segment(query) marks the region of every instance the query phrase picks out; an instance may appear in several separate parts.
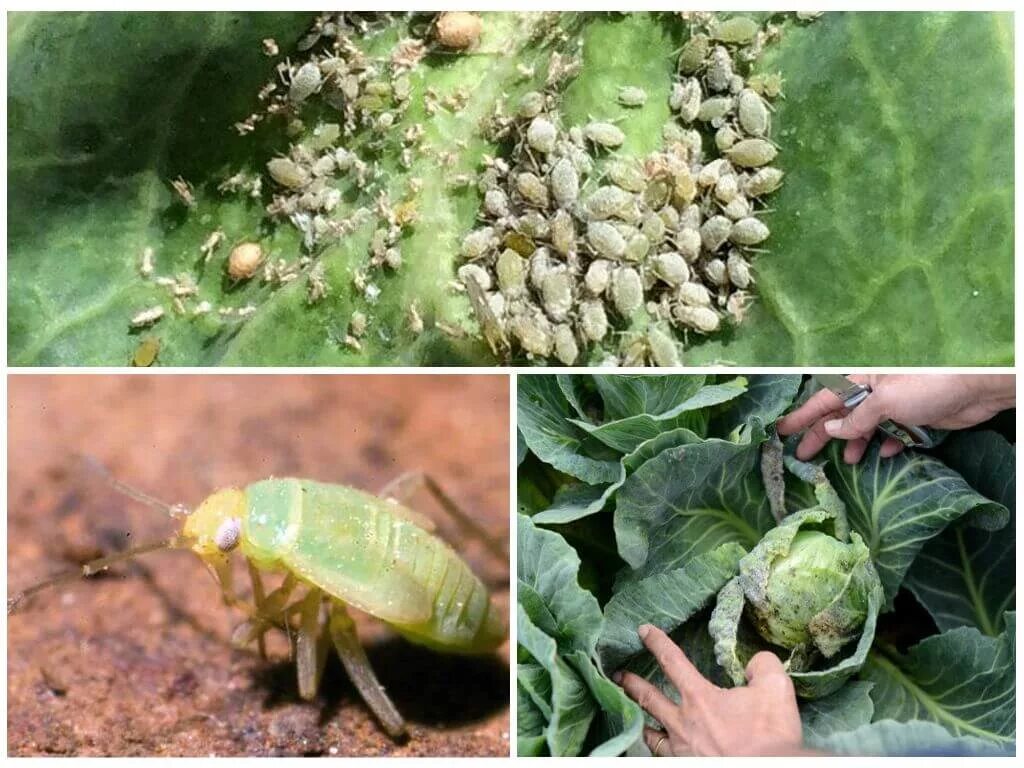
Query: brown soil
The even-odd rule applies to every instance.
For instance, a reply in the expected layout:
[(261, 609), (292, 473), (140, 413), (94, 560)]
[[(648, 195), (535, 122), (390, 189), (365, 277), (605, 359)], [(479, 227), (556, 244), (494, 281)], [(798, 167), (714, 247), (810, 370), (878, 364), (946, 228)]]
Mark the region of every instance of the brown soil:
[[(423, 469), (438, 478), (455, 499), (507, 542), (509, 511), (509, 398), (507, 376), (344, 375), (270, 376), (210, 375), (58, 376), (9, 376), (8, 581), (10, 590), (128, 544), (167, 537), (175, 524), (159, 513), (124, 499), (80, 466), (73, 454), (89, 454), (106, 464), (116, 477), (170, 502), (197, 503), (212, 490), (272, 476), (297, 475), (376, 490), (404, 470)], [(400, 745), (389, 739), (357, 696), (335, 657), (330, 661), (320, 696), (309, 703), (300, 700), (284, 634), (270, 644), (269, 660), (229, 644), (231, 628), (242, 618), (221, 605), (217, 588), (200, 561), (188, 552), (159, 552), (88, 581), (74, 582), (31, 599), (8, 621), (8, 747), (10, 755), (509, 755), (509, 650), (484, 658), (445, 656), (413, 646), (373, 619), (358, 616), (360, 632), (376, 671), (410, 726), (411, 737)], [(508, 563), (494, 563), (476, 543), (466, 542), (462, 549), (475, 569), (508, 604)], [(428, 499), (417, 498), (412, 505), (433, 515), (450, 542), (461, 540)]]

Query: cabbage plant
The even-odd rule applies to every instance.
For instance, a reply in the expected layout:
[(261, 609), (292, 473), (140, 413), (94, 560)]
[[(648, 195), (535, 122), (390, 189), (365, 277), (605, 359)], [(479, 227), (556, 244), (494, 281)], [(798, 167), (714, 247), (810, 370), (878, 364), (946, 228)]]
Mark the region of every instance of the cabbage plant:
[(1014, 445), (1003, 421), (949, 434), (939, 446), (882, 460), (877, 439), (859, 465), (846, 465), (836, 444), (813, 462), (801, 462), (772, 433), (771, 425), (814, 387), (797, 375), (717, 376), (559, 376), (520, 377), (518, 502), (519, 652), (517, 668), (520, 754), (643, 754), (643, 713), (608, 680), (617, 669), (628, 669), (651, 680), (673, 699), (679, 698), (635, 633), (646, 622), (667, 631), (705, 676), (719, 686), (743, 685), (745, 663), (760, 650), (777, 653), (795, 684), (807, 746), (849, 754), (1000, 754), (1013, 750), (1015, 737)]

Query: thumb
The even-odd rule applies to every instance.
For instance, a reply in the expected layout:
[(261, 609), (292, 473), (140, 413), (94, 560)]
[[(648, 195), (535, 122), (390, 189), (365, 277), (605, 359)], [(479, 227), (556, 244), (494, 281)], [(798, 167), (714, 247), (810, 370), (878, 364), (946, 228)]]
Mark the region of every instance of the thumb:
[(826, 421), (824, 425), (824, 430), (830, 437), (849, 440), (860, 438), (870, 438), (879, 424), (886, 419), (884, 399), (874, 392), (862, 403), (843, 418)]
[(783, 663), (775, 654), (769, 651), (762, 651), (755, 654), (750, 660), (745, 669), (745, 675), (750, 685), (760, 686), (775, 678), (788, 679)]

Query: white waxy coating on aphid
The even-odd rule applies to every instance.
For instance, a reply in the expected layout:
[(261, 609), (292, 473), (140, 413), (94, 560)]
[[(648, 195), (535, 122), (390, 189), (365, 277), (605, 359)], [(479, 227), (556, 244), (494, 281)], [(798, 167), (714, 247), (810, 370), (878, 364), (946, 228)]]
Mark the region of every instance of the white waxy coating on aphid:
[(532, 239), (544, 239), (548, 237), (550, 226), (545, 216), (536, 210), (531, 210), (519, 217), (516, 221), (515, 227), (521, 233)]
[(684, 304), (677, 304), (673, 311), (673, 318), (682, 325), (702, 333), (711, 333), (718, 330), (720, 326), (720, 317), (714, 310), (708, 307), (694, 307)]
[(784, 172), (776, 168), (761, 168), (746, 180), (743, 186), (745, 194), (751, 197), (759, 197), (770, 193), (778, 189), (782, 182)]
[(715, 196), (722, 204), (727, 204), (733, 200), (739, 193), (739, 187), (737, 177), (733, 174), (721, 175), (715, 184)]
[(617, 99), (619, 104), (628, 107), (637, 107), (642, 106), (646, 103), (647, 97), (646, 91), (639, 87), (633, 86), (623, 86), (618, 89)]
[(697, 114), (697, 119), (703, 122), (714, 122), (722, 119), (731, 112), (734, 107), (734, 99), (730, 96), (723, 96), (719, 97), (710, 97), (702, 102)]
[(683, 228), (676, 233), (674, 240), (677, 249), (687, 262), (691, 264), (695, 262), (699, 257), (702, 245), (702, 237), (698, 230), (690, 228)]
[(291, 76), (288, 98), (293, 103), (301, 103), (315, 93), (321, 86), (322, 78), (319, 66), (314, 62), (306, 62)]
[(723, 174), (727, 175), (733, 173), (732, 165), (724, 158), (719, 158), (703, 166), (699, 172), (697, 178), (698, 185), (702, 187), (710, 187), (714, 186)]
[(733, 74), (733, 63), (727, 49), (721, 46), (716, 46), (711, 53), (710, 60), (705, 75), (709, 90), (719, 92), (727, 90)]
[(309, 169), (287, 158), (274, 158), (267, 163), (267, 170), (273, 180), (282, 186), (294, 189), (302, 188), (310, 182), (312, 177)]
[(749, 201), (742, 195), (738, 195), (721, 210), (723, 214), (734, 221), (738, 221), (751, 215), (753, 209)]
[(501, 323), (505, 315), (506, 303), (505, 296), (500, 292), (495, 291), (486, 294), (487, 301), (492, 313), (497, 321)]
[(766, 165), (777, 156), (777, 149), (772, 143), (764, 139), (743, 139), (725, 152), (730, 161), (739, 166), (749, 168), (754, 168)]
[(545, 102), (545, 98), (540, 92), (534, 91), (529, 91), (521, 97), (518, 105), (517, 112), (520, 117), (526, 119), (534, 118), (544, 110)]
[(509, 321), (509, 329), (518, 342), (526, 354), (546, 357), (551, 354), (553, 342), (550, 322), (543, 313), (536, 310), (528, 314), (514, 316)]
[(538, 207), (545, 208), (548, 206), (549, 200), (548, 190), (546, 184), (535, 174), (531, 172), (524, 172), (516, 175), (515, 181), (517, 192), (528, 202)]
[(566, 257), (574, 249), (576, 240), (576, 229), (573, 217), (567, 212), (560, 209), (553, 216), (550, 223), (550, 237), (552, 246), (559, 253)]
[(712, 303), (712, 297), (707, 287), (700, 283), (694, 282), (687, 282), (679, 286), (676, 296), (680, 302), (692, 307), (710, 307)]
[(715, 138), (716, 147), (720, 151), (724, 151), (732, 147), (738, 141), (742, 138), (740, 134), (735, 131), (730, 125), (724, 125), (716, 131)]
[(467, 260), (471, 260), (481, 258), (498, 242), (493, 227), (485, 227), (468, 233), (462, 241), (462, 254)]
[(593, 221), (588, 224), (587, 231), (587, 241), (598, 254), (607, 258), (617, 259), (622, 256), (626, 248), (626, 240), (613, 225), (600, 221)]
[(588, 140), (603, 147), (614, 148), (619, 146), (624, 142), (625, 136), (621, 129), (611, 123), (603, 122), (591, 122), (584, 126), (583, 133)]
[(651, 326), (647, 332), (647, 342), (654, 364), (660, 367), (675, 367), (681, 365), (678, 346), (672, 337), (658, 328)]
[(461, 266), (458, 270), (458, 277), (465, 285), (471, 277), (479, 286), (484, 291), (489, 291), (492, 287), (492, 281), (490, 273), (487, 270), (475, 263), (469, 263)]
[(737, 16), (723, 21), (719, 21), (710, 25), (709, 32), (712, 39), (731, 44), (743, 44), (751, 42), (759, 30), (759, 24), (749, 17)]
[(241, 521), (237, 518), (227, 518), (221, 522), (214, 535), (214, 545), (222, 552), (230, 552), (238, 545), (241, 535)]
[(609, 284), (612, 267), (612, 262), (602, 259), (595, 259), (589, 266), (584, 277), (584, 284), (588, 292), (595, 296), (600, 296), (607, 288)]
[(228, 275), (235, 281), (248, 279), (255, 275), (263, 261), (263, 253), (260, 244), (253, 242), (244, 242), (235, 246), (230, 253), (227, 265)]
[(560, 266), (549, 270), (544, 276), (541, 287), (541, 294), (544, 310), (551, 319), (557, 322), (565, 321), (573, 305), (573, 277), (565, 267)]
[(641, 232), (653, 246), (658, 245), (664, 241), (666, 234), (666, 227), (662, 218), (657, 214), (653, 212), (649, 212), (645, 214), (641, 223)]
[(658, 216), (664, 224), (666, 229), (671, 232), (678, 231), (680, 223), (680, 212), (673, 206), (669, 205), (662, 208), (658, 211)]
[(651, 245), (649, 240), (642, 233), (638, 233), (628, 238), (625, 250), (623, 254), (623, 259), (634, 262), (639, 262), (643, 261), (650, 251)]
[(504, 191), (500, 189), (494, 188), (487, 191), (484, 198), (484, 207), (487, 213), (498, 218), (507, 216), (509, 212), (508, 198)]
[(728, 240), (733, 228), (733, 222), (724, 216), (717, 215), (710, 218), (701, 226), (700, 231), (701, 238), (705, 249), (712, 252), (716, 251), (719, 248)]
[(642, 281), (638, 272), (633, 267), (619, 267), (614, 270), (611, 276), (610, 292), (612, 300), (616, 309), (622, 316), (627, 317), (643, 305), (644, 294)]
[(618, 187), (624, 190), (635, 193), (643, 191), (646, 186), (647, 177), (638, 163), (624, 159), (617, 159), (607, 164), (606, 171), (609, 179)]
[(531, 148), (535, 150), (547, 154), (554, 150), (557, 137), (557, 130), (553, 123), (542, 116), (538, 116), (533, 119), (528, 128), (526, 133), (527, 141)]
[(699, 230), (703, 220), (703, 214), (699, 205), (693, 204), (683, 209), (679, 214), (679, 220), (678, 229), (688, 229)]
[(753, 281), (750, 271), (750, 264), (739, 254), (734, 251), (729, 254), (726, 263), (727, 269), (730, 282), (736, 287), (740, 289), (747, 289)]
[(579, 351), (574, 334), (570, 326), (566, 324), (560, 324), (555, 327), (553, 335), (555, 356), (563, 365), (570, 366), (574, 364), (579, 355)]
[(163, 317), (164, 313), (163, 308), (156, 306), (136, 313), (131, 320), (132, 327), (144, 327), (153, 324)]
[(360, 338), (365, 334), (368, 324), (368, 320), (365, 314), (359, 310), (352, 313), (349, 322), (349, 332), (353, 337)]
[(505, 249), (498, 257), (495, 268), (500, 290), (510, 297), (518, 296), (525, 292), (526, 283), (527, 263), (525, 259), (512, 249)]
[(687, 282), (690, 276), (690, 271), (686, 261), (681, 254), (674, 252), (665, 252), (655, 255), (652, 260), (654, 273), (663, 281), (671, 286), (678, 286)]
[(579, 194), (579, 176), (571, 161), (567, 158), (560, 158), (551, 169), (549, 180), (552, 194), (559, 206), (566, 207), (576, 202)]
[(596, 342), (603, 340), (607, 333), (608, 329), (607, 317), (603, 303), (598, 300), (589, 300), (581, 303), (579, 310), (579, 322), (584, 335), (588, 340)]
[(770, 117), (767, 105), (761, 96), (753, 90), (748, 88), (741, 91), (737, 99), (737, 107), (738, 119), (740, 126), (746, 133), (756, 137), (764, 136), (768, 131), (770, 123)]
[(593, 220), (604, 220), (620, 214), (625, 211), (627, 207), (634, 202), (634, 195), (628, 191), (617, 186), (608, 185), (598, 188), (588, 196), (584, 204), (584, 208), (588, 219)]
[(697, 119), (702, 106), (703, 94), (699, 81), (692, 77), (684, 80), (676, 86), (678, 90), (677, 94), (678, 104), (675, 108), (678, 112), (681, 121), (688, 124)]
[(529, 281), (533, 288), (540, 291), (542, 287), (544, 277), (554, 264), (547, 249), (542, 247), (536, 249), (530, 258), (529, 267)]
[(706, 278), (711, 284), (723, 287), (728, 286), (729, 281), (728, 274), (725, 262), (722, 259), (716, 258), (705, 262), (703, 266), (703, 272)]
[(770, 230), (765, 224), (755, 217), (748, 217), (738, 221), (733, 224), (729, 237), (730, 241), (738, 245), (751, 246), (756, 245), (767, 239), (770, 235)]

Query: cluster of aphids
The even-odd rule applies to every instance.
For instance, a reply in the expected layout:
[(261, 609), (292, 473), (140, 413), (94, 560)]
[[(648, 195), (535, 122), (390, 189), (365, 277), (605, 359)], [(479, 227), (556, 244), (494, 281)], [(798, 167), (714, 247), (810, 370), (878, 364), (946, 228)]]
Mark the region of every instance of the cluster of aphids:
[[(779, 30), (741, 16), (718, 22), (712, 14), (691, 14), (691, 35), (679, 57), (679, 74), (668, 99), (677, 118), (664, 127), (665, 148), (641, 160), (616, 155), (626, 136), (619, 126), (603, 121), (568, 127), (561, 125), (555, 93), (528, 92), (504, 126), (515, 138), (508, 157), (489, 160), (480, 178), (482, 225), (464, 237), (459, 277), (468, 289), (485, 336), (495, 349), (514, 347), (530, 358), (553, 358), (565, 365), (580, 364), (594, 347), (616, 350), (598, 362), (607, 364), (672, 366), (681, 363), (675, 331), (710, 335), (726, 322), (739, 323), (751, 298), (751, 258), (771, 234), (761, 217), (764, 199), (782, 185), (783, 171), (770, 166), (778, 151), (771, 139), (771, 99), (781, 95), (780, 75), (744, 77), (744, 73)], [(642, 106), (648, 95), (636, 86), (624, 85), (617, 95), (622, 106)]]

